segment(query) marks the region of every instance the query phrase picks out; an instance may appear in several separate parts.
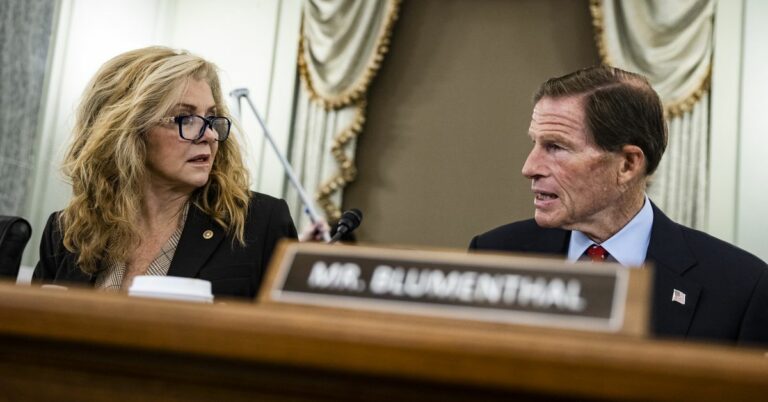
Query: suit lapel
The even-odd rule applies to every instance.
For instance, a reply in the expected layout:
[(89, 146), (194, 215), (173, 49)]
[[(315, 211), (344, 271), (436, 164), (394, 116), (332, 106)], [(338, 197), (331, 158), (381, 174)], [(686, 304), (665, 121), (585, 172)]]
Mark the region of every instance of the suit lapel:
[[(687, 334), (701, 293), (701, 286), (684, 278), (683, 274), (697, 264), (697, 260), (690, 250), (679, 225), (673, 222), (656, 207), (652, 204), (654, 216), (650, 242), (646, 259), (652, 262), (655, 268), (655, 273), (652, 309), (654, 332), (660, 335), (674, 335), (683, 336)], [(679, 296), (673, 301), (673, 293)], [(684, 302), (680, 296), (681, 292), (684, 296)]]
[(539, 228), (540, 231), (537, 236), (531, 236), (528, 242), (523, 244), (523, 251), (528, 252), (542, 254), (563, 255), (567, 255), (569, 244), (571, 231), (559, 229), (551, 229)]
[[(655, 268), (654, 288), (652, 298), (652, 305), (654, 333), (661, 335), (672, 335), (683, 336), (687, 334), (701, 294), (701, 286), (683, 277), (683, 274), (697, 265), (697, 260), (691, 252), (679, 226), (671, 220), (652, 203), (654, 217), (650, 242), (646, 259), (652, 262)], [(571, 231), (556, 229), (543, 229), (522, 246), (524, 251), (536, 253), (567, 255)], [(676, 290), (685, 294), (684, 305), (679, 297), (674, 302), (672, 293)]]
[(190, 207), (187, 219), (175, 253), (168, 272), (168, 276), (191, 277), (196, 277), (201, 269), (225, 237), (225, 230), (196, 206), (193, 203)]

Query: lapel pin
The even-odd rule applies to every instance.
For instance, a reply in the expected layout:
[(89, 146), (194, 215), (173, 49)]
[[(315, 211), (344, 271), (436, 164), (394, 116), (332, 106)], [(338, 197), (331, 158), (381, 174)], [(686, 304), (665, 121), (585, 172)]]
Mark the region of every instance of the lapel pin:
[(212, 238), (213, 236), (214, 235), (212, 230), (205, 230), (203, 233), (203, 238), (207, 240)]
[(673, 290), (672, 301), (676, 302), (682, 305), (685, 305), (685, 301), (686, 295), (685, 293), (676, 289)]

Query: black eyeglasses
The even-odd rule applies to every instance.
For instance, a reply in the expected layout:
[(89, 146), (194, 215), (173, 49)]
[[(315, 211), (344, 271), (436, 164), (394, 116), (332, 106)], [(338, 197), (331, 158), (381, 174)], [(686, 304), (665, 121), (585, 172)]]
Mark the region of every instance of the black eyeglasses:
[(197, 141), (204, 136), (206, 128), (210, 127), (217, 136), (216, 140), (223, 143), (228, 137), (231, 126), (231, 122), (228, 118), (219, 116), (213, 116), (205, 117), (197, 115), (181, 115), (177, 116), (173, 116), (160, 119), (160, 123), (177, 123), (179, 130), (179, 134), (182, 139), (190, 141)]

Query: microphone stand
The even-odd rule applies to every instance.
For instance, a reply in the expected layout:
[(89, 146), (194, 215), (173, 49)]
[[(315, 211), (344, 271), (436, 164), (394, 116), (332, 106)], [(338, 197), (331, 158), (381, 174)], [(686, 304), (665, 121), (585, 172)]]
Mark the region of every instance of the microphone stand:
[[(241, 99), (244, 98), (255, 116), (260, 126), (265, 137), (280, 161), (290, 181), (296, 190), (304, 206), (304, 211), (308, 214), (310, 221), (314, 224), (322, 219), (315, 208), (313, 203), (307, 195), (305, 190), (296, 177), (290, 164), (278, 148), (261, 117), (250, 98), (248, 88), (237, 88), (230, 92), (230, 96), (235, 98), (238, 111), (239, 118), (241, 118)], [(332, 240), (328, 231), (322, 231), (323, 238), (326, 243)]]

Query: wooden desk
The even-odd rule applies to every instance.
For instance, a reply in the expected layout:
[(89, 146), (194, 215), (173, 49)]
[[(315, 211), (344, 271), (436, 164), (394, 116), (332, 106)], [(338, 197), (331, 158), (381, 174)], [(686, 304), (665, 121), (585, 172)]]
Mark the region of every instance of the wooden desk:
[(728, 401), (765, 399), (768, 394), (768, 357), (760, 350), (638, 339), (609, 335), (577, 334), (485, 323), (465, 322), (287, 306), (229, 302), (210, 305), (143, 299), (84, 290), (55, 291), (1, 283), (0, 296), (0, 400), (124, 401), (353, 400), (399, 401), (404, 400), (606, 400)]

